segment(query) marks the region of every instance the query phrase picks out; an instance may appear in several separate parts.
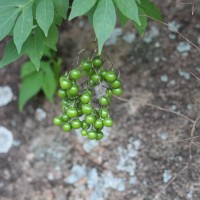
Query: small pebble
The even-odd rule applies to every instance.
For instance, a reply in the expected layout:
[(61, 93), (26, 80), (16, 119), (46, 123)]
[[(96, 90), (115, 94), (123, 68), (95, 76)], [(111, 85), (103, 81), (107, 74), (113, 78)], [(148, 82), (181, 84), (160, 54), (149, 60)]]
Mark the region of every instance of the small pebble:
[(188, 52), (191, 50), (191, 45), (189, 43), (185, 42), (180, 42), (177, 46), (177, 51), (181, 53)]
[(0, 153), (8, 153), (8, 152), (11, 148), (13, 144), (13, 135), (11, 131), (6, 128), (2, 126), (0, 126)]
[(39, 121), (44, 121), (42, 120), (46, 119), (47, 114), (46, 113), (42, 108), (37, 108), (35, 114), (35, 118)]
[(12, 101), (13, 97), (13, 93), (10, 87), (6, 86), (2, 86), (4, 87), (0, 87), (0, 107), (3, 106), (7, 105), (8, 103)]
[(172, 178), (171, 171), (169, 170), (164, 170), (163, 177), (163, 182), (166, 183)]
[(166, 75), (162, 75), (160, 79), (161, 79), (162, 82), (168, 82), (168, 76)]
[(127, 32), (123, 37), (122, 39), (126, 42), (131, 44), (134, 40), (135, 40), (136, 36), (135, 34), (131, 32)]

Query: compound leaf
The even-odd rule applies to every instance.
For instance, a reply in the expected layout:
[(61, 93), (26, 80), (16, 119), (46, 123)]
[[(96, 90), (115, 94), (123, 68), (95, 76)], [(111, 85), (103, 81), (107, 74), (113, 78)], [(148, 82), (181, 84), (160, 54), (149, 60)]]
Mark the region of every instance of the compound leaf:
[(54, 6), (57, 13), (57, 14), (61, 16), (65, 19), (66, 19), (67, 15), (67, 11), (69, 7), (69, 0), (54, 0)]

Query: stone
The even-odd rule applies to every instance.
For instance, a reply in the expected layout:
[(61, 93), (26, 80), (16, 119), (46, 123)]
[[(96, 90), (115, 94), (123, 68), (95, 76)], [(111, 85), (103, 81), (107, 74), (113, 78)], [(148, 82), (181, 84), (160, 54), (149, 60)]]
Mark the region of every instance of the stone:
[(162, 82), (168, 82), (168, 76), (166, 75), (162, 75), (160, 78)]
[(13, 93), (10, 87), (8, 86), (2, 86), (4, 87), (0, 87), (0, 107), (2, 106), (6, 106), (8, 103), (12, 101), (13, 97)]
[(130, 44), (134, 41), (136, 37), (135, 33), (129, 32), (127, 32), (122, 38), (124, 41)]
[(157, 27), (155, 26), (151, 26), (150, 30), (146, 32), (144, 37), (143, 40), (145, 43), (151, 43), (153, 39), (159, 36), (159, 31)]
[(163, 182), (166, 183), (172, 178), (171, 171), (169, 170), (164, 170), (163, 177)]
[(37, 121), (44, 121), (42, 120), (46, 119), (47, 114), (46, 113), (42, 108), (37, 108), (35, 112), (35, 117)]
[(168, 29), (172, 32), (178, 32), (180, 28), (182, 25), (178, 23), (174, 20), (168, 23)]
[(185, 42), (180, 42), (177, 47), (177, 51), (180, 53), (182, 53), (189, 52), (191, 49), (191, 45), (189, 43)]
[(8, 152), (11, 148), (13, 144), (13, 135), (11, 131), (6, 128), (2, 126), (0, 126), (0, 153), (8, 153)]
[(111, 46), (116, 44), (119, 37), (120, 36), (122, 35), (122, 28), (115, 28), (110, 37), (105, 43), (105, 46)]

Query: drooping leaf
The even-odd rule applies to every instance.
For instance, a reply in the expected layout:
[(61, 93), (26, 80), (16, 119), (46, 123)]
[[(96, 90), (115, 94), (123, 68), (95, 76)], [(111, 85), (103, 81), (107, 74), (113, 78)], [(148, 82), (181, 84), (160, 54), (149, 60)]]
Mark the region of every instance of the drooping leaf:
[(14, 25), (16, 19), (20, 11), (20, 9), (15, 7), (11, 7), (8, 9), (3, 10), (5, 11), (0, 12), (0, 41), (7, 35), (8, 35)]
[(41, 0), (38, 4), (36, 10), (36, 18), (39, 25), (44, 32), (44, 33), (47, 38), (48, 32), (50, 27), (53, 22), (54, 16), (54, 7), (53, 0)]
[(57, 61), (53, 63), (53, 69), (54, 75), (56, 78), (57, 84), (59, 80), (59, 76), (61, 69), (61, 67), (62, 59), (60, 58), (59, 57)]
[(32, 6), (32, 4), (31, 4), (28, 6), (23, 8), (22, 12), (17, 21), (15, 25), (13, 35), (15, 44), (17, 48), (18, 52), (19, 54), (21, 50), (21, 48), (23, 44), (30, 34), (32, 29), (33, 23)]
[(28, 100), (29, 100), (39, 92), (42, 86), (43, 82), (43, 73), (44, 72), (40, 71), (29, 75), (30, 76), (25, 77), (22, 82), (21, 85), (19, 93), (19, 110), (22, 111), (24, 106)]
[(122, 12), (118, 9), (117, 11), (119, 19), (121, 25), (123, 26), (127, 23), (129, 19), (121, 13)]
[(162, 21), (162, 17), (160, 11), (156, 5), (152, 2), (149, 0), (140, 0), (140, 2), (139, 7), (143, 10), (146, 15), (151, 17), (156, 20), (161, 21)]
[(72, 9), (70, 14), (69, 19), (70, 20), (78, 16), (80, 16), (86, 13), (95, 5), (96, 1), (97, 0), (74, 0), (72, 5)]
[(115, 0), (115, 2), (118, 8), (124, 16), (125, 16), (130, 19), (134, 21), (139, 25), (141, 25), (140, 20), (138, 14), (138, 7), (135, 0), (130, 0), (126, 1), (122, 0)]
[(93, 16), (96, 9), (96, 5), (91, 9), (89, 10), (87, 14), (88, 16), (88, 20), (91, 26), (93, 27)]
[(31, 61), (27, 61), (29, 62), (24, 63), (21, 68), (20, 75), (21, 78), (24, 78), (29, 75), (36, 72), (36, 69), (34, 65)]
[(44, 42), (46, 46), (56, 51), (57, 50), (56, 45), (58, 41), (58, 37), (59, 35), (57, 27), (55, 24), (52, 24), (49, 30), (48, 36), (49, 37), (45, 38)]
[(35, 31), (34, 35), (30, 38), (27, 40), (26, 45), (26, 50), (25, 50), (28, 55), (38, 71), (39, 69), (40, 63), (41, 57), (42, 59), (44, 44), (44, 39), (41, 31), (38, 27)]
[(57, 13), (57, 14), (61, 16), (65, 19), (66, 19), (67, 15), (67, 11), (69, 7), (69, 0), (54, 0), (54, 6)]
[(95, 31), (98, 42), (98, 48), (99, 54), (101, 53), (103, 46), (104, 43), (109, 37), (113, 31), (116, 23), (116, 17), (115, 8), (113, 2), (110, 0), (100, 0), (94, 13), (93, 20), (94, 29)]
[(2, 68), (7, 65), (15, 61), (21, 57), (22, 55), (22, 51), (19, 55), (18, 53), (15, 45), (13, 40), (12, 39), (6, 47), (2, 60), (0, 62), (0, 68)]
[(57, 82), (51, 67), (49, 63), (45, 62), (41, 62), (41, 68), (43, 72), (43, 82), (42, 89), (46, 97), (51, 101), (53, 100), (53, 96), (55, 93), (57, 86)]
[(147, 17), (143, 14), (145, 14), (143, 10), (139, 8), (139, 16), (141, 23), (140, 27), (137, 23), (133, 22), (134, 24), (134, 25), (141, 36), (143, 36), (147, 27)]

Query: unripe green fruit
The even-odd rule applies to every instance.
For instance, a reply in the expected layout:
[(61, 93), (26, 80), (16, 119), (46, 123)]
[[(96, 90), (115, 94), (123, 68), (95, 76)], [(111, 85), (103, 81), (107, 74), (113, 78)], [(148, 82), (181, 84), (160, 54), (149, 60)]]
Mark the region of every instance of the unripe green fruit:
[(104, 125), (102, 120), (99, 119), (98, 118), (94, 124), (94, 127), (97, 129), (102, 129)]
[(61, 89), (59, 89), (58, 92), (58, 96), (61, 98), (65, 98), (67, 95), (65, 90)]
[(93, 60), (93, 66), (98, 68), (102, 66), (103, 63), (101, 58), (99, 57), (95, 57)]
[(73, 69), (72, 69), (70, 73), (70, 77), (75, 80), (77, 80), (81, 78), (82, 74), (81, 70), (80, 70), (77, 68)]
[(66, 113), (69, 118), (73, 118), (77, 116), (78, 114), (78, 112), (75, 108), (71, 107), (67, 109)]
[(89, 139), (94, 140), (96, 139), (96, 135), (97, 135), (95, 131), (89, 131), (87, 136), (88, 136)]
[(106, 118), (103, 120), (103, 124), (107, 127), (111, 127), (113, 124), (113, 122), (111, 118)]
[(118, 96), (122, 95), (123, 91), (122, 88), (118, 88), (116, 89), (112, 89), (112, 93), (117, 96)]
[(62, 120), (58, 117), (55, 117), (53, 121), (54, 125), (59, 126), (62, 124)]
[(80, 120), (78, 119), (74, 119), (74, 121), (73, 119), (71, 123), (72, 127), (72, 128), (77, 129), (79, 129), (81, 126), (82, 125)]
[(94, 124), (96, 120), (95, 116), (91, 115), (87, 115), (89, 116), (86, 116), (85, 120), (87, 124), (92, 125), (90, 124)]
[(116, 73), (112, 71), (108, 71), (105, 76), (106, 81), (110, 83), (114, 82), (117, 78), (117, 77)]
[(81, 68), (86, 71), (89, 71), (92, 67), (92, 62), (90, 61), (82, 61), (81, 64)]
[(70, 124), (69, 123), (65, 123), (62, 128), (64, 128), (62, 129), (66, 132), (70, 132), (72, 128)]
[(81, 130), (81, 135), (83, 136), (87, 136), (88, 134), (89, 133), (85, 130)]
[(72, 84), (72, 82), (68, 79), (64, 79), (64, 78), (60, 80), (60, 85), (62, 89), (66, 90), (70, 88), (71, 88)]
[(114, 89), (116, 89), (120, 87), (121, 87), (121, 81), (117, 79), (116, 81), (115, 79), (115, 81), (111, 83), (111, 87)]
[(100, 140), (103, 139), (104, 135), (102, 132), (97, 132), (96, 136), (96, 140)]
[(91, 105), (87, 104), (83, 104), (82, 107), (82, 112), (87, 115), (91, 114), (93, 110), (93, 107)]
[(109, 104), (109, 98), (107, 98), (103, 96), (99, 98), (99, 101), (101, 105), (106, 106)]

